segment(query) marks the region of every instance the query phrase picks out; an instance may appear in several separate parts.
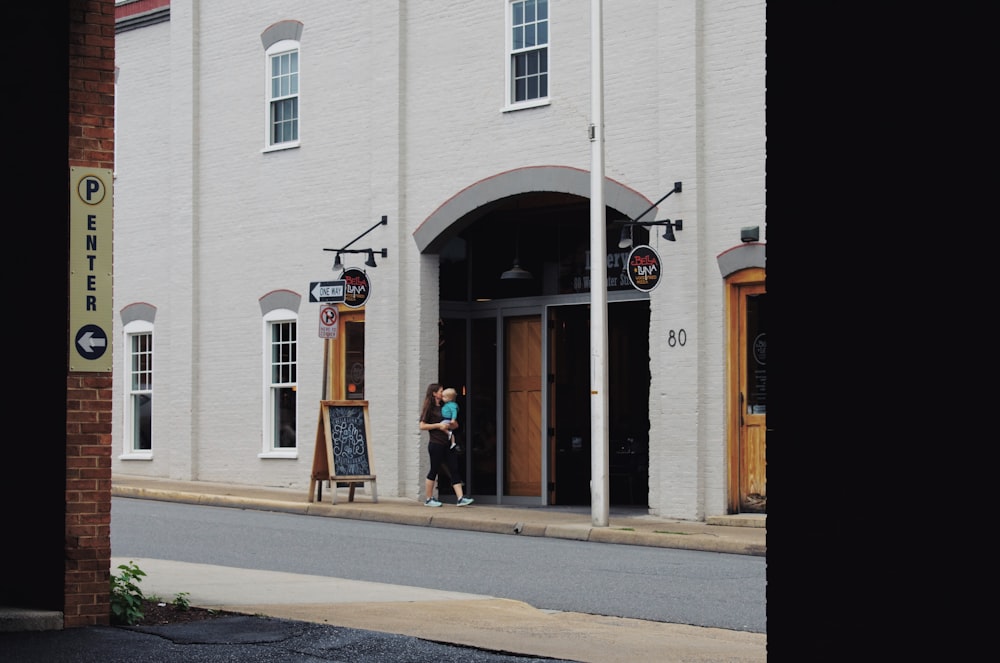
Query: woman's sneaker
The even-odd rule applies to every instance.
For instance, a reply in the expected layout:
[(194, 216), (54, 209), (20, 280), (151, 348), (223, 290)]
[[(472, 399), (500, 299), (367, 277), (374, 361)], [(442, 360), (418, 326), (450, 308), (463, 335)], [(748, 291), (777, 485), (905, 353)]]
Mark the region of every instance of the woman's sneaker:
[(432, 507), (438, 507), (442, 506), (442, 502), (438, 501), (433, 498), (428, 498), (424, 503), (425, 506)]
[(472, 498), (464, 497), (463, 498), (459, 500), (456, 504), (457, 507), (466, 506), (472, 504), (474, 500)]

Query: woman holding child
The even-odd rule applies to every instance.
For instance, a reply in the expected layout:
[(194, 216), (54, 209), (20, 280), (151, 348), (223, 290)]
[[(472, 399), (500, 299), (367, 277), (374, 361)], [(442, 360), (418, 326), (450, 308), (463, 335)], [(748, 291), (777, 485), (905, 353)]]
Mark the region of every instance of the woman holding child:
[(427, 388), (420, 416), (419, 427), (421, 431), (428, 431), (429, 437), (427, 450), (430, 457), (430, 468), (426, 476), (425, 487), (426, 497), (425, 506), (439, 507), (443, 504), (432, 496), (442, 466), (453, 481), (452, 486), (455, 492), (458, 506), (466, 506), (472, 503), (473, 499), (464, 496), (463, 483), (460, 477), (457, 454), (449, 451), (451, 442), (448, 431), (456, 429), (458, 425), (457, 419), (442, 420), (442, 404), (443, 386), (437, 383), (431, 383)]

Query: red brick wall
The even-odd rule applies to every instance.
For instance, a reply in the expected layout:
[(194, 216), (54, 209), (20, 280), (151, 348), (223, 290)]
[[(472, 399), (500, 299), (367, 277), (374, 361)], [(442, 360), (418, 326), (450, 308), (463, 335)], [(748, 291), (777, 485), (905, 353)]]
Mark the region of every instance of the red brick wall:
[(117, 14), (118, 18), (123, 18), (166, 7), (170, 5), (170, 0), (134, 0), (117, 6)]
[(69, 44), (69, 165), (113, 168), (114, 142), (114, 77), (115, 61), (114, 0), (71, 0), (70, 46)]
[[(78, 373), (67, 374), (66, 431), (66, 493), (64, 604), (64, 628), (110, 624), (110, 596), (111, 550), (110, 546), (112, 391), (112, 374)], [(115, 9), (113, 0), (71, 0), (69, 10), (69, 126), (67, 184), (69, 167), (84, 166), (114, 169), (114, 127)]]

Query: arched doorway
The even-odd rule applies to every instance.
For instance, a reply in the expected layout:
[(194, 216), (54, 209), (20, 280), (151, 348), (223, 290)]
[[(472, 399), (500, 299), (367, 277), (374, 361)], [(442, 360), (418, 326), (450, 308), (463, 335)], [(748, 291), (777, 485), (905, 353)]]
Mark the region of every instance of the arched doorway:
[[(567, 180), (587, 195), (590, 187), (585, 170), (542, 168), (533, 170), (529, 190), (481, 201), (467, 189), (456, 197), (476, 201), (448, 225), (436, 213), (414, 236), (440, 259), (439, 378), (457, 389), (465, 426), (467, 490), (481, 502), (540, 504), (590, 504), (589, 291), (589, 198), (568, 191)], [(608, 238), (609, 366), (609, 420), (610, 496), (612, 504), (648, 505), (649, 294), (635, 290), (622, 275), (629, 251), (617, 249), (619, 229), (612, 220), (629, 218), (624, 211), (608, 207)], [(617, 183), (618, 199), (629, 198), (629, 213), (637, 215), (649, 208), (649, 201)], [(531, 276), (504, 279), (516, 263)], [(422, 233), (429, 225), (439, 224), (440, 237)], [(542, 174), (559, 174), (550, 191)], [(519, 172), (504, 175), (520, 182), (525, 173)], [(441, 209), (459, 210), (453, 199)], [(505, 186), (488, 186), (492, 195)]]
[(729, 510), (734, 513), (767, 513), (766, 473), (767, 345), (767, 297), (765, 281), (765, 270), (761, 267), (745, 267), (727, 275), (726, 281), (727, 339), (729, 484)]

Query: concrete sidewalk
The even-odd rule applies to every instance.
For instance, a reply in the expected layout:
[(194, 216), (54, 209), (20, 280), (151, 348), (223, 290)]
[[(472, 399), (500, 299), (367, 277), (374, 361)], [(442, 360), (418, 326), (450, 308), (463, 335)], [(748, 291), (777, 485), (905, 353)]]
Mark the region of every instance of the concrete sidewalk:
[[(171, 597), (181, 588), (191, 588), (189, 599), (192, 605), (252, 615), (396, 634), (491, 651), (583, 662), (644, 661), (699, 663), (723, 661), (755, 663), (767, 661), (766, 634), (762, 634), (576, 613), (543, 611), (519, 601), (488, 596), (334, 578), (194, 564), (143, 558), (112, 558), (113, 567), (132, 560), (148, 574), (142, 581), (144, 594)], [(225, 642), (228, 625), (223, 618), (202, 623), (199, 628), (216, 634), (219, 642)], [(245, 630), (245, 624), (238, 622), (232, 625)]]

